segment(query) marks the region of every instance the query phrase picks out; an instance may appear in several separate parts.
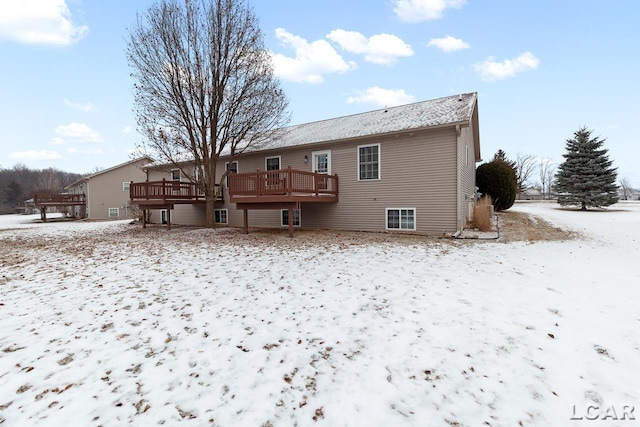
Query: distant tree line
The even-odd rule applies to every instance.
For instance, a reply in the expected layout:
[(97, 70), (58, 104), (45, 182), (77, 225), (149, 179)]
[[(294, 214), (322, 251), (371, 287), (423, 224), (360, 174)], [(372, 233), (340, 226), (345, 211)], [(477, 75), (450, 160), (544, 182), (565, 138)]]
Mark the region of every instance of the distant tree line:
[(37, 192), (63, 192), (65, 187), (79, 179), (84, 175), (66, 172), (54, 168), (38, 169), (31, 169), (22, 164), (17, 164), (9, 169), (0, 167), (0, 214), (16, 213), (16, 207), (23, 206), (25, 201), (33, 197), (33, 194)]

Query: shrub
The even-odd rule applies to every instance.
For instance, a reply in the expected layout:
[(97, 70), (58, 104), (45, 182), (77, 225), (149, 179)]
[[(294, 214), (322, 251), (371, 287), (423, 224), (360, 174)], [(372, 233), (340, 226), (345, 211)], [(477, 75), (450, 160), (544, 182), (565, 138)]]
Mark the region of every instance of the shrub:
[(473, 212), (473, 216), (470, 226), (481, 231), (491, 231), (492, 226), (491, 219), (491, 210), (492, 202), (491, 197), (485, 196), (478, 200), (475, 205)]
[(515, 172), (509, 164), (501, 160), (495, 160), (481, 165), (476, 169), (476, 183), (481, 194), (490, 196), (493, 201), (493, 205), (496, 211), (506, 210), (512, 206), (516, 199), (517, 187), (517, 181)]

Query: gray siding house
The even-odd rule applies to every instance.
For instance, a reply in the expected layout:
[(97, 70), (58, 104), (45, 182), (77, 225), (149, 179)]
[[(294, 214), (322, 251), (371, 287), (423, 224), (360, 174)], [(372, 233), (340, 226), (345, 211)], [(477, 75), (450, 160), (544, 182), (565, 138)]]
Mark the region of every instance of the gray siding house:
[[(293, 213), (293, 226), (303, 228), (433, 234), (453, 234), (462, 229), (472, 212), (475, 193), (475, 164), (481, 160), (477, 93), (468, 93), (285, 128), (279, 138), (260, 148), (234, 157), (221, 157), (217, 166), (219, 177), (228, 168), (237, 174), (225, 182), (222, 200), (216, 203), (215, 222), (231, 226), (244, 226), (244, 213), (249, 212), (248, 225), (254, 227), (288, 227), (289, 212)], [(266, 177), (267, 181), (278, 171), (281, 182), (286, 182), (288, 168), (301, 173), (315, 173), (338, 177), (332, 180), (335, 191), (332, 198), (283, 196), (259, 206), (260, 197), (241, 197), (246, 193), (236, 194), (239, 181), (252, 180), (254, 188), (259, 176)], [(205, 209), (202, 203), (171, 205), (170, 220), (173, 224), (204, 225)], [(175, 167), (150, 164), (146, 166), (148, 181), (168, 180), (183, 181), (185, 175), (193, 175), (193, 166), (186, 164)], [(151, 219), (155, 222), (166, 219), (167, 213), (161, 211)], [(321, 190), (329, 188), (326, 180)]]
[(71, 215), (75, 217), (97, 219), (126, 219), (133, 218), (131, 210), (129, 192), (129, 185), (131, 181), (142, 181), (146, 179), (146, 173), (141, 167), (153, 160), (145, 156), (115, 166), (84, 177), (64, 188), (68, 194), (85, 194), (86, 205), (71, 207)]

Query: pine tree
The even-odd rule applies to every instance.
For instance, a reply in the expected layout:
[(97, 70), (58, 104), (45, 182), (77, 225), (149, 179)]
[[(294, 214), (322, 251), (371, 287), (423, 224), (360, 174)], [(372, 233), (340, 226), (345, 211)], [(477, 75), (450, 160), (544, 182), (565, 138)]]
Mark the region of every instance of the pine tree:
[(591, 136), (592, 131), (584, 127), (574, 133), (574, 138), (566, 140), (566, 147), (567, 153), (562, 156), (566, 159), (559, 167), (556, 176), (556, 190), (558, 194), (558, 202), (563, 206), (571, 205), (580, 207), (585, 210), (589, 207), (605, 207), (613, 204), (618, 201), (616, 181), (617, 177), (617, 168), (612, 167), (613, 162), (608, 159), (607, 149), (601, 148), (606, 140)]

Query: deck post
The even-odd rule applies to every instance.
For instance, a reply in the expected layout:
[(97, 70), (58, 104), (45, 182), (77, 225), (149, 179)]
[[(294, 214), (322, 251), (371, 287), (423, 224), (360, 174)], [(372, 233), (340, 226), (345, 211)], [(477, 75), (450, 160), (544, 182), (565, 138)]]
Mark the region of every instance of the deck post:
[(143, 228), (146, 228), (147, 211), (148, 210), (144, 209), (142, 210), (142, 214)]
[(243, 212), (243, 232), (244, 234), (248, 234), (248, 209), (244, 209)]
[(293, 180), (292, 177), (292, 170), (291, 166), (288, 166), (288, 174), (286, 186), (287, 194), (290, 195), (291, 195), (293, 186), (292, 185)]
[(290, 208), (288, 210), (288, 233), (289, 231), (288, 237), (291, 238), (293, 237), (293, 210), (294, 209)]
[(171, 209), (169, 208), (167, 209), (166, 210), (167, 228), (167, 230), (171, 230), (171, 212), (170, 214)]
[(41, 220), (44, 222), (48, 221), (47, 220), (46, 215), (46, 211), (47, 207), (46, 206), (42, 206), (41, 208), (40, 206)]

